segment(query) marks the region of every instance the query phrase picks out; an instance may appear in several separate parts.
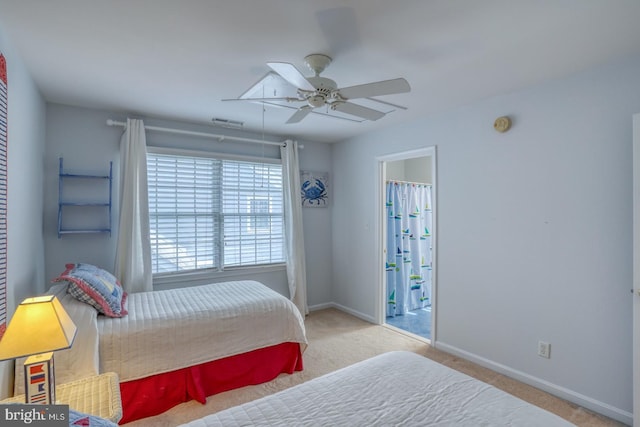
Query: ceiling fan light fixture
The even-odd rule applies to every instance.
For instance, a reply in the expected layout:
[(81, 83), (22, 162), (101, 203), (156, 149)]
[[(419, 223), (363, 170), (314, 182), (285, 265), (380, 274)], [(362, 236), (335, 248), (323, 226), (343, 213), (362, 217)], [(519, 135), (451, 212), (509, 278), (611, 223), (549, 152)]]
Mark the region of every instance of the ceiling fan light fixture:
[(308, 97), (307, 100), (308, 103), (311, 107), (316, 108), (323, 106), (325, 102), (325, 97), (320, 95), (315, 95)]
[(317, 76), (332, 62), (332, 58), (323, 54), (319, 54), (315, 53), (317, 54), (313, 54), (307, 55), (304, 59), (305, 63), (309, 68)]

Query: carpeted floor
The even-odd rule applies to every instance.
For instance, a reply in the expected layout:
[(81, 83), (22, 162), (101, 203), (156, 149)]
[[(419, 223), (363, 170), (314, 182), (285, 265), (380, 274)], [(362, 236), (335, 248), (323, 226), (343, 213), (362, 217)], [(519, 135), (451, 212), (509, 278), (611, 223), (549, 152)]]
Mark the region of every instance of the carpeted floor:
[(417, 353), (474, 377), (552, 412), (579, 426), (619, 426), (623, 425), (529, 386), (457, 357), (431, 348), (426, 343), (382, 326), (373, 325), (336, 309), (326, 309), (310, 313), (305, 322), (309, 345), (303, 356), (305, 369), (292, 375), (283, 374), (269, 383), (234, 390), (209, 397), (205, 405), (192, 401), (179, 405), (160, 415), (126, 424), (127, 427), (173, 427), (185, 422), (276, 392), (381, 353), (394, 350), (405, 350)]

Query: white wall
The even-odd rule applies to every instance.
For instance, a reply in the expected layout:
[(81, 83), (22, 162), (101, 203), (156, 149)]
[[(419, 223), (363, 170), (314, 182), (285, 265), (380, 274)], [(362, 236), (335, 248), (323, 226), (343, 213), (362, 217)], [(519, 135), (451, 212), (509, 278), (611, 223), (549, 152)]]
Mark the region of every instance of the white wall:
[(420, 183), (431, 184), (432, 179), (431, 158), (427, 156), (428, 157), (419, 157), (402, 160), (386, 162), (386, 179), (391, 180), (404, 181)]
[[(0, 51), (6, 57), (8, 85), (8, 179), (7, 221), (8, 227), (7, 270), (7, 311), (10, 318), (17, 305), (25, 298), (40, 293), (45, 289), (43, 240), (42, 235), (42, 207), (45, 103), (11, 42), (5, 37), (0, 28)], [(13, 369), (13, 362), (1, 362), (0, 367), (0, 398), (9, 397), (12, 391)]]
[(431, 167), (432, 161), (431, 157), (419, 157), (405, 160), (406, 181), (415, 182), (430, 184), (432, 183), (432, 172)]
[(300, 151), (299, 162), (300, 169), (317, 172), (329, 172), (327, 189), (329, 200), (326, 207), (320, 208), (312, 208), (302, 207), (306, 264), (308, 285), (307, 294), (308, 304), (310, 308), (327, 304), (333, 301), (331, 293), (332, 273), (332, 258), (331, 254), (332, 242), (331, 236), (332, 222), (332, 211), (334, 203), (334, 195), (335, 187), (332, 173), (331, 154), (331, 145), (327, 144), (304, 142), (305, 148)]
[[(515, 376), (629, 423), (632, 409), (631, 358), (632, 203), (631, 116), (640, 110), (640, 58), (634, 58), (548, 83), (340, 143), (332, 150), (335, 196), (333, 215), (333, 301), (369, 318), (375, 318), (376, 275), (374, 266), (376, 241), (375, 218), (377, 156), (434, 145), (438, 148), (437, 346)], [(514, 127), (505, 134), (495, 132), (492, 125), (496, 116), (511, 115)], [(538, 339), (552, 343), (550, 360), (536, 355)]]
[(406, 180), (405, 175), (405, 160), (400, 160), (398, 161), (393, 161), (387, 162), (386, 167), (386, 179), (389, 180), (400, 180), (398, 181)]
[[(123, 128), (106, 126), (107, 119), (126, 121), (126, 115), (103, 111), (52, 104), (47, 104), (47, 140), (45, 170), (46, 182), (44, 206), (44, 230), (46, 250), (46, 278), (52, 279), (62, 272), (66, 263), (85, 262), (98, 265), (113, 271), (118, 223), (119, 165), (119, 144)], [(113, 218), (112, 235), (78, 235), (57, 237), (58, 169), (58, 158), (63, 156), (65, 168), (75, 172), (100, 173), (107, 171), (109, 161), (114, 161)], [(331, 256), (330, 247), (331, 208), (323, 209), (303, 209), (308, 285), (308, 300), (309, 306), (330, 303)], [(155, 146), (173, 146), (177, 141), (184, 148), (279, 158), (279, 147), (239, 143), (229, 140), (220, 143), (214, 139), (190, 137), (147, 131), (147, 144)], [(243, 269), (241, 276), (220, 275), (204, 280), (195, 280), (185, 284), (191, 285), (239, 279), (252, 279), (259, 280), (288, 297), (288, 287), (284, 268), (257, 273)], [(300, 141), (305, 146), (300, 152), (300, 169), (331, 172), (330, 157), (330, 146), (326, 144)], [(261, 138), (261, 136), (208, 126), (188, 124), (155, 119), (144, 119), (145, 124), (154, 126), (176, 128), (201, 132)], [(167, 289), (178, 285), (164, 282), (156, 284), (155, 289)], [(272, 137), (264, 137), (267, 141), (276, 139)]]
[[(65, 171), (73, 173), (102, 174), (108, 172), (109, 162), (114, 161), (114, 177), (118, 170), (119, 160), (118, 146), (122, 129), (106, 126), (107, 113), (64, 106), (53, 104), (47, 104), (47, 139), (44, 170), (45, 178), (44, 212), (45, 268), (46, 279), (50, 281), (64, 271), (66, 263), (84, 262), (97, 265), (112, 272), (115, 256), (115, 241), (117, 226), (117, 209), (118, 181), (114, 180), (113, 199), (117, 202), (113, 204), (113, 230), (111, 238), (108, 234), (96, 234), (64, 236), (59, 239), (57, 235), (58, 189), (59, 157), (63, 158)], [(95, 195), (88, 195), (92, 200)]]

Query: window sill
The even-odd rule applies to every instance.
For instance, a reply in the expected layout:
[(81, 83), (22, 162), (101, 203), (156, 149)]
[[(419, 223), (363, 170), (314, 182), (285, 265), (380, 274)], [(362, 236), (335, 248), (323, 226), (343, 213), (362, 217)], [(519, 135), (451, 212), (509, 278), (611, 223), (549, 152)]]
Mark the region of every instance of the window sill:
[(235, 278), (245, 278), (249, 275), (254, 275), (286, 270), (286, 263), (274, 264), (261, 266), (243, 267), (237, 267), (229, 268), (223, 271), (216, 271), (212, 270), (199, 272), (171, 273), (157, 274), (153, 276), (153, 284), (154, 290), (159, 290), (208, 283), (219, 282), (225, 279), (233, 280)]

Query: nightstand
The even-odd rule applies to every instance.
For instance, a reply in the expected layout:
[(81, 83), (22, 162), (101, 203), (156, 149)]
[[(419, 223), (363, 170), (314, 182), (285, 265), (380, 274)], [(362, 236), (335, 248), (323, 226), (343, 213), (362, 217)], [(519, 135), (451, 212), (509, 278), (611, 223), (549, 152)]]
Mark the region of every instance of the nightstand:
[[(114, 373), (105, 373), (100, 375), (84, 378), (56, 386), (56, 399), (58, 404), (68, 404), (71, 409), (84, 413), (107, 419), (117, 424), (122, 417), (122, 405), (121, 401), (118, 376)], [(19, 395), (11, 398), (0, 401), (0, 404), (5, 403), (24, 403), (25, 399), (25, 395)]]

